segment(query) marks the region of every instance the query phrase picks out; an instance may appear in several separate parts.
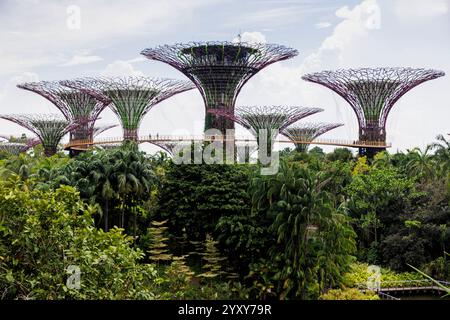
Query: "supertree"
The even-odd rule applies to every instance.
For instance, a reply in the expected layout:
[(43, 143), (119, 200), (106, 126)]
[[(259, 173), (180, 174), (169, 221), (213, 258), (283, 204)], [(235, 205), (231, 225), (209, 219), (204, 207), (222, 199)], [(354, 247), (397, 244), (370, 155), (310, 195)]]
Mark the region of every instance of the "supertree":
[(310, 143), (314, 140), (319, 136), (329, 131), (338, 127), (343, 126), (343, 124), (339, 123), (297, 123), (282, 130), (281, 133), (294, 143), (296, 150), (302, 152), (306, 152)]
[(212, 128), (219, 129), (224, 135), (227, 129), (234, 129), (234, 122), (226, 118), (217, 118), (214, 114), (206, 112), (210, 109), (223, 109), (231, 113), (234, 112), (236, 98), (244, 84), (260, 70), (273, 63), (291, 58), (298, 54), (297, 50), (274, 44), (257, 44), (225, 42), (192, 42), (194, 43), (167, 45), (145, 49), (141, 53), (149, 59), (167, 63), (187, 76), (198, 88), (203, 98), (206, 110), (205, 123), (205, 130)]
[(15, 155), (17, 155), (23, 152), (25, 152), (29, 149), (27, 145), (23, 143), (4, 142), (0, 142), (0, 151), (6, 152)]
[[(260, 138), (267, 138), (267, 151), (270, 152), (274, 140), (280, 131), (299, 120), (316, 113), (323, 111), (323, 109), (317, 108), (310, 108), (295, 106), (239, 106), (233, 111), (229, 111), (225, 109), (211, 109), (207, 111), (217, 116), (226, 118), (241, 125), (250, 131), (257, 141), (258, 147), (261, 147), (261, 143)], [(265, 132), (260, 130), (266, 130), (266, 137), (261, 137), (260, 134)]]
[(93, 135), (92, 133), (93, 138), (97, 137), (98, 136), (104, 132), (118, 126), (119, 125), (101, 125), (103, 126), (98, 126), (93, 128)]
[(176, 151), (178, 150), (180, 151), (185, 147), (189, 146), (192, 142), (174, 141), (152, 141), (150, 143), (161, 148), (171, 156), (174, 156)]
[[(359, 123), (359, 140), (371, 143), (385, 143), (386, 139), (386, 126), (387, 116), (396, 102), (407, 92), (416, 86), (426, 81), (434, 79), (445, 75), (444, 72), (431, 69), (393, 68), (363, 68), (359, 69), (354, 69), (331, 71), (324, 71), (305, 75), (301, 78), (305, 80), (323, 85), (334, 91), (347, 101), (351, 106), (355, 112)], [(383, 150), (383, 148), (372, 148), (360, 148), (360, 154), (372, 157), (378, 151)]]
[(70, 133), (70, 140), (88, 140), (92, 138), (95, 122), (98, 118), (101, 112), (106, 108), (108, 103), (101, 101), (82, 91), (73, 89), (63, 85), (60, 81), (43, 81), (39, 82), (31, 82), (17, 85), (18, 87), (38, 94), (50, 101), (57, 107), (68, 121), (73, 122), (84, 123), (76, 128)]
[(81, 124), (76, 123), (72, 123), (60, 116), (55, 114), (51, 114), (43, 115), (45, 114), (16, 115), (11, 114), (7, 115), (0, 115), (0, 118), (13, 122), (33, 132), (38, 137), (44, 148), (44, 152), (46, 156), (51, 156), (55, 154), (59, 143), (66, 134)]
[(11, 135), (7, 135), (1, 134), (0, 137), (1, 138), (5, 140), (9, 143), (13, 143), (22, 144), (26, 145), (26, 148), (22, 151), (27, 151), (37, 145), (41, 143), (38, 137), (28, 137), (24, 134), (23, 133), (20, 137)]
[(159, 79), (143, 77), (125, 77), (121, 78), (90, 78), (78, 79), (67, 81), (62, 81), (63, 84), (69, 87), (80, 90), (107, 104), (118, 117), (122, 125), (124, 140), (130, 140), (137, 141), (138, 137), (138, 129), (143, 118), (151, 108), (160, 102), (176, 94), (195, 88), (190, 82), (178, 80), (166, 79)]

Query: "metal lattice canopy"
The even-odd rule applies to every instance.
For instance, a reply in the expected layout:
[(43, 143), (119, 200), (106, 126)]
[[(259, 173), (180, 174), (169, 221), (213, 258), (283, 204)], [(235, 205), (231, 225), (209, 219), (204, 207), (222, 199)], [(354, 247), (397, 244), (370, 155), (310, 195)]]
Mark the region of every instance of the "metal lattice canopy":
[[(213, 109), (224, 109), (233, 113), (237, 96), (245, 83), (260, 70), (273, 63), (291, 58), (299, 54), (297, 50), (274, 44), (257, 44), (225, 42), (193, 42), (185, 44), (165, 45), (154, 48), (145, 49), (141, 53), (149, 59), (167, 63), (187, 76), (198, 88), (203, 98), (206, 110)], [(206, 113), (205, 120), (205, 130), (212, 128), (218, 129), (225, 133), (225, 129), (234, 129), (234, 123), (225, 118), (218, 118), (210, 113)]]
[(282, 130), (281, 133), (294, 143), (295, 146), (298, 151), (306, 151), (309, 145), (308, 141), (311, 142), (319, 136), (329, 131), (338, 127), (343, 126), (343, 123), (297, 123)]
[(151, 144), (152, 144), (159, 147), (165, 151), (171, 156), (174, 156), (176, 151), (179, 150), (183, 149), (184, 147), (188, 147), (191, 143), (192, 142), (180, 141), (152, 141)]
[(99, 100), (84, 92), (65, 86), (59, 81), (42, 81), (40, 82), (34, 82), (19, 84), (18, 87), (38, 94), (50, 101), (57, 107), (68, 121), (73, 122), (84, 123), (71, 131), (71, 139), (77, 140), (92, 139), (92, 136), (95, 123), (102, 111), (106, 108), (108, 103)]
[(87, 78), (61, 82), (66, 86), (80, 90), (105, 103), (108, 103), (113, 112), (117, 115), (122, 125), (125, 140), (137, 140), (139, 127), (143, 118), (152, 107), (158, 103), (176, 94), (195, 88), (193, 84), (186, 81), (167, 79), (161, 79), (142, 77), (124, 77), (122, 78)]
[(104, 132), (118, 126), (119, 125), (104, 125), (102, 126), (94, 127), (93, 132), (93, 136), (94, 138), (98, 136)]
[(17, 155), (28, 150), (28, 146), (26, 144), (20, 143), (0, 142), (0, 151), (2, 151), (15, 155)]
[(10, 143), (14, 143), (24, 145), (26, 146), (24, 150), (23, 149), (24, 152), (28, 150), (41, 143), (39, 138), (35, 137), (30, 137), (32, 138), (27, 137), (24, 133), (21, 137), (10, 135), (2, 135), (4, 134), (0, 135), (0, 139), (1, 138), (7, 141), (4, 142)]
[(260, 140), (262, 131), (259, 131), (265, 129), (267, 136), (265, 136), (267, 143), (267, 150), (271, 150), (274, 140), (280, 131), (299, 120), (310, 115), (323, 111), (323, 109), (317, 108), (310, 108), (295, 106), (238, 106), (234, 112), (222, 109), (212, 109), (207, 111), (220, 117), (224, 117), (241, 125), (250, 131), (255, 136), (259, 148), (261, 147)]
[(23, 114), (19, 115), (9, 114), (7, 115), (0, 115), (0, 118), (13, 122), (33, 132), (39, 139), (44, 147), (44, 151), (47, 156), (50, 156), (56, 153), (58, 145), (61, 140), (66, 134), (81, 124), (70, 122), (63, 117), (56, 114)]
[(295, 106), (238, 106), (234, 112), (232, 112), (222, 109), (212, 109), (207, 111), (218, 116), (227, 118), (241, 125), (247, 129), (257, 138), (259, 137), (259, 130), (263, 129), (272, 130), (282, 130), (293, 123), (305, 117), (323, 111), (321, 108), (310, 108)]
[(426, 81), (438, 78), (446, 74), (441, 71), (430, 69), (396, 68), (362, 68), (360, 69), (354, 69), (331, 71), (324, 71), (305, 75), (301, 78), (305, 80), (323, 85), (334, 91), (342, 97), (351, 105), (357, 116), (359, 124), (359, 130), (360, 140), (367, 141), (385, 141), (386, 137), (385, 129), (387, 117), (394, 104), (407, 92), (416, 86)]

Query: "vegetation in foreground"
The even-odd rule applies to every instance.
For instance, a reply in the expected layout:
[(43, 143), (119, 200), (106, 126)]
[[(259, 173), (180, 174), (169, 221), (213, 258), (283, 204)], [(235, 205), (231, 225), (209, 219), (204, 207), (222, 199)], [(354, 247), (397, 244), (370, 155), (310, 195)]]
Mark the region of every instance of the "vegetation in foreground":
[[(435, 279), (450, 281), (450, 266), (446, 252), (450, 246), (450, 142), (440, 135), (438, 141), (422, 151), (417, 149), (395, 154), (381, 153), (370, 163), (365, 157), (355, 158), (349, 150), (341, 148), (325, 155), (320, 148), (313, 148), (307, 153), (286, 150), (282, 153), (279, 172), (272, 176), (260, 176), (258, 165), (175, 165), (163, 154), (149, 156), (130, 145), (111, 150), (97, 150), (72, 159), (61, 153), (46, 159), (38, 146), (33, 152), (16, 156), (0, 153), (0, 298), (5, 299), (324, 299), (379, 299), (375, 293), (358, 291), (358, 285), (368, 280), (368, 265), (382, 266), (381, 282), (425, 279), (411, 265)], [(78, 287), (75, 275), (73, 270), (80, 270)]]

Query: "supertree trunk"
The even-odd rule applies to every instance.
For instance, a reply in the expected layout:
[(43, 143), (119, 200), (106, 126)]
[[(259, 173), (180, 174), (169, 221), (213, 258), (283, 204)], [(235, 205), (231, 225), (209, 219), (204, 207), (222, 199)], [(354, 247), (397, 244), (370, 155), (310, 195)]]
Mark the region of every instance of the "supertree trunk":
[(43, 146), (44, 148), (44, 153), (46, 157), (50, 157), (56, 154), (57, 152), (57, 147), (53, 146)]
[(137, 142), (138, 140), (138, 130), (136, 129), (125, 129), (124, 127), (123, 132), (124, 141), (130, 141)]

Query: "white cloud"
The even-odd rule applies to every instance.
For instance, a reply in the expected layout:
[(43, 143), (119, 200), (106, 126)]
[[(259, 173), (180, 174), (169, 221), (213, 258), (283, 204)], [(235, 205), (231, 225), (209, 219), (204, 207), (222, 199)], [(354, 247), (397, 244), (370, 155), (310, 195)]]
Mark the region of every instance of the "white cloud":
[[(151, 0), (114, 1), (104, 0), (91, 1), (87, 0), (79, 0), (68, 3), (64, 1), (2, 1), (0, 3), (0, 41), (8, 46), (0, 48), (0, 74), (28, 71), (33, 68), (51, 65), (59, 65), (67, 63), (67, 56), (81, 47), (95, 50), (100, 47), (104, 49), (119, 39), (127, 39), (155, 35), (177, 29), (180, 25), (189, 21), (192, 15), (199, 7), (211, 5), (221, 0)], [(80, 29), (69, 29), (67, 23), (72, 16), (67, 11), (69, 4), (77, 6), (80, 10)], [(89, 61), (86, 57), (75, 58), (74, 63)]]
[(297, 23), (304, 18), (316, 13), (330, 10), (331, 6), (326, 6), (312, 2), (310, 3), (302, 3), (296, 2), (292, 3), (288, 6), (283, 6), (283, 2), (277, 1), (275, 2), (281, 6), (275, 8), (265, 9), (249, 12), (245, 12), (244, 14), (235, 16), (223, 26), (229, 27), (244, 26), (253, 26), (258, 25), (258, 27), (268, 27), (266, 26), (277, 27)]
[(336, 11), (336, 16), (343, 19), (340, 23), (336, 25), (331, 35), (324, 40), (318, 50), (305, 58), (303, 65), (303, 72), (309, 72), (323, 67), (326, 62), (330, 67), (340, 65), (344, 58), (345, 51), (360, 40), (366, 38), (371, 30), (380, 29), (381, 17), (380, 8), (376, 0), (365, 0), (358, 5), (351, 9), (345, 6)]
[[(34, 73), (26, 72), (24, 73), (18, 73), (6, 80), (0, 88), (0, 114), (19, 114), (23, 113), (27, 114), (32, 113), (56, 113), (58, 112), (52, 104), (42, 97), (36, 94), (16, 87), (17, 84), (28, 82), (34, 82), (40, 80), (39, 76)], [(24, 133), (30, 136), (32, 135), (29, 131), (13, 123), (6, 120), (0, 120), (0, 133), (6, 134), (18, 135)]]
[(3, 105), (7, 105), (12, 102), (17, 98), (13, 93), (22, 92), (20, 88), (19, 90), (15, 85), (26, 82), (32, 82), (39, 81), (39, 78), (37, 74), (28, 72), (24, 72), (26, 73), (18, 74), (8, 79), (4, 85), (0, 89), (0, 103)]
[(309, 83), (301, 79), (302, 75), (308, 72), (326, 69), (334, 69), (340, 67), (348, 61), (348, 53), (358, 52), (358, 47), (363, 40), (367, 39), (371, 31), (379, 28), (379, 18), (380, 10), (376, 0), (366, 0), (352, 8), (346, 6), (336, 10), (336, 16), (343, 20), (334, 27), (330, 35), (324, 39), (318, 49), (303, 59), (301, 63), (295, 67), (290, 66), (282, 62), (274, 64), (259, 73), (245, 85), (238, 99), (238, 104), (243, 105), (255, 104), (292, 105), (301, 105), (311, 107), (319, 107), (326, 110), (313, 116), (307, 121), (342, 122), (346, 125), (329, 133), (328, 137), (336, 137), (344, 139), (353, 139), (358, 134), (356, 117), (351, 109), (342, 99), (338, 98), (329, 90), (318, 85)]
[(450, 0), (430, 0), (426, 1), (422, 0), (395, 0), (394, 11), (397, 16), (402, 19), (427, 19), (443, 15), (448, 14), (450, 5)]
[(132, 64), (133, 63), (137, 63), (141, 62), (148, 61), (148, 59), (142, 56), (137, 57), (132, 59), (126, 60), (125, 61)]
[(75, 54), (69, 61), (68, 61), (60, 65), (61, 66), (73, 66), (87, 64), (96, 62), (101, 61), (104, 59), (98, 56), (94, 55)]
[(315, 27), (319, 29), (324, 29), (330, 27), (332, 24), (329, 22), (319, 22), (315, 24)]
[(245, 32), (240, 35), (240, 39), (239, 37), (235, 37), (233, 40), (233, 42), (239, 42), (239, 41), (247, 43), (267, 43), (265, 35), (260, 32), (254, 31), (256, 32)]
[(135, 70), (133, 66), (130, 62), (119, 60), (117, 60), (112, 63), (107, 65), (107, 66), (101, 73), (102, 76), (112, 77), (121, 76), (144, 76), (144, 73), (138, 70)]

